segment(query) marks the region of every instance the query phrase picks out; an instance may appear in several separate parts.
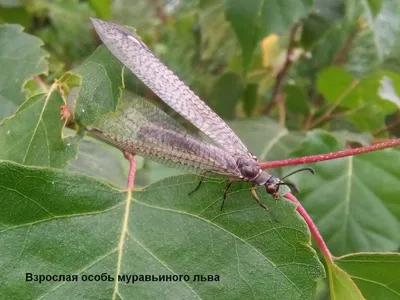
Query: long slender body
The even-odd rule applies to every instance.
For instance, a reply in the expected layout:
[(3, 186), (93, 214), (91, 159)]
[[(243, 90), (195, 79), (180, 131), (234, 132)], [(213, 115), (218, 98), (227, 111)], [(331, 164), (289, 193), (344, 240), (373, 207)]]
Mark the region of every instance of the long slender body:
[[(118, 108), (116, 113), (104, 116), (101, 120), (87, 129), (99, 138), (106, 141), (127, 152), (151, 158), (153, 160), (185, 166), (201, 173), (211, 172), (226, 175), (232, 179), (250, 181), (253, 187), (259, 185), (265, 185), (266, 191), (276, 197), (281, 181), (277, 178), (260, 169), (257, 158), (249, 152), (244, 144), (228, 125), (167, 67), (157, 58), (141, 40), (137, 34), (115, 24), (92, 18), (94, 26), (102, 41), (110, 51), (116, 57), (169, 106), (199, 129), (206, 137), (190, 133), (162, 111), (149, 103), (138, 98), (130, 103), (124, 103)], [(256, 197), (254, 190), (252, 194)]]

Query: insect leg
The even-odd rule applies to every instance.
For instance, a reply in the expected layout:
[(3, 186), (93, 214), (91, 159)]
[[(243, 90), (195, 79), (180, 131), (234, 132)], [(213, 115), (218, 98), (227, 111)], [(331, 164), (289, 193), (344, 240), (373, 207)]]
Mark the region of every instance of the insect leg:
[(198, 190), (204, 180), (205, 174), (207, 173), (205, 173), (201, 175), (200, 180), (198, 184), (195, 189), (188, 193), (189, 196), (191, 196), (191, 194)]
[(264, 210), (269, 211), (269, 210), (265, 205), (261, 203), (256, 192), (255, 187), (256, 186), (252, 186), (252, 190), (251, 188), (252, 195), (254, 199), (260, 207), (261, 206)]
[(220, 210), (222, 211), (224, 204), (227, 194), (227, 192), (231, 186), (233, 182), (232, 178), (226, 185), (224, 189), (223, 201), (221, 205), (221, 209)]

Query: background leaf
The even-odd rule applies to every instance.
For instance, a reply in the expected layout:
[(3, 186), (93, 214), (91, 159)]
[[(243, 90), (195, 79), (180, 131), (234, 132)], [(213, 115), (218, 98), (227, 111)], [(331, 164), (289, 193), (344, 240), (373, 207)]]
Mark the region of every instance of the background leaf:
[(68, 162), (76, 153), (77, 141), (77, 137), (63, 138), (60, 131), (65, 123), (61, 120), (60, 107), (63, 103), (60, 95), (56, 92), (49, 91), (48, 94), (39, 94), (25, 101), (25, 103), (19, 107), (16, 113), (10, 117), (3, 120), (0, 124), (0, 154), (0, 158), (6, 160), (10, 160), (28, 165), (45, 166), (60, 168), (64, 167)]
[(258, 156), (260, 161), (269, 160), (275, 160), (282, 159), (288, 155), (293, 149), (300, 145), (304, 138), (303, 133), (289, 132), (287, 128), (268, 118), (257, 118), (244, 121), (229, 122), (229, 124), (245, 143), (251, 152)]
[(398, 273), (400, 261), (400, 257), (399, 253), (359, 253), (336, 258), (334, 262), (349, 274), (360, 289), (366, 299), (385, 299), (389, 300), (394, 299), (399, 299), (400, 295), (400, 290), (397, 284), (398, 278)]
[[(218, 80), (213, 87), (209, 100), (210, 106), (216, 112), (223, 118), (228, 120), (235, 118), (235, 112), (236, 104), (238, 103), (243, 92), (243, 89), (241, 77), (237, 74), (233, 73), (224, 73)], [(224, 101), (219, 100), (223, 97)]]
[(96, 12), (98, 17), (102, 19), (107, 19), (110, 17), (111, 11), (111, 1), (109, 0), (90, 0), (89, 2), (90, 4)]
[(23, 91), (23, 86), (27, 80), (34, 76), (48, 72), (48, 68), (47, 59), (48, 55), (41, 47), (44, 43), (38, 38), (22, 32), (22, 27), (17, 25), (0, 25), (0, 65), (2, 70), (7, 70), (7, 72), (1, 72), (0, 77), (0, 120), (16, 111), (17, 106), (23, 103), (25, 99)]
[(365, 299), (355, 284), (347, 273), (334, 264), (330, 264), (329, 266), (331, 274), (330, 279), (330, 291), (331, 299), (336, 300), (342, 299), (351, 300), (361, 300)]

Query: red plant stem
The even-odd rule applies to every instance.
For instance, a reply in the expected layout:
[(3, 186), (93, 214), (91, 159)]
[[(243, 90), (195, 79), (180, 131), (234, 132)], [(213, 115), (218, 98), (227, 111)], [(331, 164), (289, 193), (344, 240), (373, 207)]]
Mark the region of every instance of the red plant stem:
[(124, 152), (124, 154), (125, 158), (129, 160), (130, 164), (130, 165), (127, 182), (127, 189), (129, 190), (133, 190), (134, 184), (134, 179), (137, 165), (135, 157), (131, 154), (127, 152)]
[(346, 157), (355, 155), (374, 151), (392, 147), (400, 145), (400, 139), (395, 139), (376, 144), (358, 148), (345, 150), (323, 154), (314, 155), (275, 161), (263, 162), (259, 164), (261, 169), (272, 168), (310, 163), (318, 162), (328, 160)]
[(290, 194), (292, 193), (287, 193), (284, 197), (296, 204), (297, 208), (296, 207), (297, 212), (301, 215), (307, 224), (311, 234), (321, 252), (327, 261), (333, 263), (333, 257), (315, 224), (304, 208), (294, 195)]

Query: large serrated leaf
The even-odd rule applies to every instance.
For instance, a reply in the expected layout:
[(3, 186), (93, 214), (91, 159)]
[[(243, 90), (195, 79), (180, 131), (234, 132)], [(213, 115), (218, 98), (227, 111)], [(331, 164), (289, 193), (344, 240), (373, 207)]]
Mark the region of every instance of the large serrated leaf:
[[(117, 294), (122, 298), (165, 299), (194, 299), (203, 298), (236, 299), (252, 298), (267, 299), (311, 299), (315, 296), (316, 280), (324, 275), (323, 268), (311, 246), (307, 226), (297, 214), (294, 205), (285, 200), (277, 201), (261, 193), (259, 198), (271, 208), (269, 212), (262, 210), (251, 198), (248, 184), (242, 183), (233, 186), (227, 198), (224, 211), (220, 211), (221, 199), (224, 182), (216, 178), (205, 181), (203, 186), (189, 198), (188, 194), (197, 184), (199, 176), (178, 176), (157, 183), (139, 192), (127, 193), (116, 190), (99, 181), (74, 173), (67, 173), (46, 169), (31, 168), (4, 161), (0, 163), (0, 197), (2, 204), (0, 246), (2, 268), (7, 277), (3, 279), (0, 289), (1, 298), (13, 299), (40, 298), (73, 299), (91, 298), (102, 299)], [(105, 272), (117, 279), (116, 275), (190, 275), (190, 281), (164, 282), (150, 282), (140, 281), (128, 284), (121, 282), (81, 282), (80, 276), (84, 274), (100, 274)], [(25, 282), (25, 273), (44, 274), (74, 274), (80, 277), (77, 282)], [(220, 275), (220, 281), (204, 282), (192, 280), (197, 275)]]
[(0, 25), (0, 68), (3, 72), (0, 72), (0, 120), (9, 115), (15, 112), (16, 108), (25, 101), (25, 96), (23, 92), (23, 87), (24, 83), (34, 76), (48, 72), (47, 53), (41, 47), (44, 43), (38, 38), (22, 32), (22, 27), (18, 25)]

